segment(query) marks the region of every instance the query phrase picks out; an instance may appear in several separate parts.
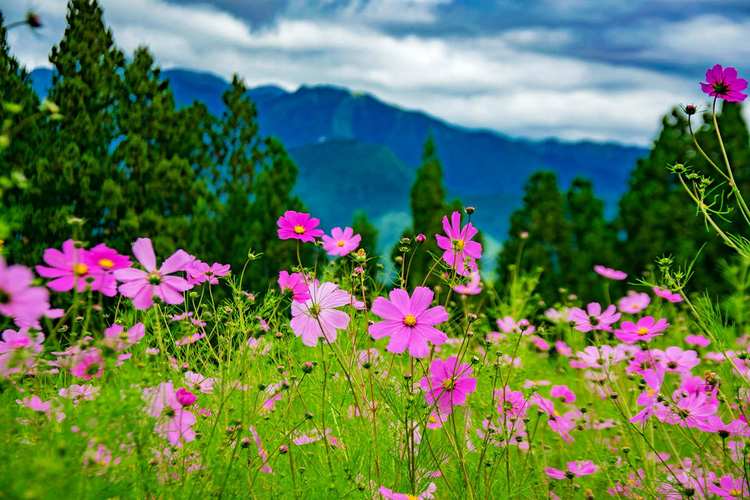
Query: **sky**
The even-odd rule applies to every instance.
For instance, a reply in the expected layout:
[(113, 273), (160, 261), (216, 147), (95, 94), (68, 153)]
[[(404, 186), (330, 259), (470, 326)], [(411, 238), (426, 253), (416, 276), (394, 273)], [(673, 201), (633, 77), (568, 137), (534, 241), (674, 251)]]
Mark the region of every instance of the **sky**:
[[(204, 0), (99, 0), (118, 45), (129, 54), (139, 45), (148, 45), (163, 68), (180, 67), (212, 72), (229, 79), (234, 72), (243, 77), (248, 85), (275, 84), (294, 91), (301, 84), (332, 84), (371, 94), (407, 109), (418, 109), (462, 126), (496, 130), (510, 135), (537, 138), (587, 139), (648, 145), (658, 131), (661, 116), (675, 105), (705, 102), (698, 85), (709, 65), (735, 65), (743, 76), (750, 77), (750, 0)], [(50, 66), (47, 57), (51, 48), (60, 38), (65, 27), (66, 0), (0, 0), (0, 9), (8, 21), (21, 18), (29, 8), (38, 11), (45, 25), (41, 30), (14, 29), (8, 37), (15, 55), (28, 67)]]

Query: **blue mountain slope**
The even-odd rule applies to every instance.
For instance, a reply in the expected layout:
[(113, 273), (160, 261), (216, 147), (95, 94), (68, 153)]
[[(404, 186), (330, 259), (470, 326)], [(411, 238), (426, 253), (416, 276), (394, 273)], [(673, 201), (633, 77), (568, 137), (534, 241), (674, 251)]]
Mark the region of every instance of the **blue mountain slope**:
[[(333, 225), (347, 223), (356, 209), (363, 208), (375, 219), (394, 221), (388, 214), (407, 212), (409, 185), (419, 161), (424, 140), (430, 133), (434, 136), (445, 170), (446, 184), (451, 195), (477, 207), (476, 221), (494, 238), (503, 239), (506, 235), (509, 215), (520, 203), (522, 186), (532, 172), (544, 168), (556, 171), (564, 186), (578, 174), (590, 178), (612, 214), (619, 197), (627, 186), (627, 177), (636, 160), (648, 152), (642, 148), (611, 143), (567, 142), (552, 139), (539, 141), (510, 137), (496, 132), (470, 129), (450, 124), (421, 112), (405, 110), (383, 102), (368, 94), (355, 93), (333, 86), (303, 86), (292, 93), (273, 85), (252, 88), (247, 92), (257, 104), (262, 133), (280, 137), (302, 170), (297, 190), (320, 216), (324, 211)], [(224, 110), (221, 95), (229, 83), (216, 75), (181, 69), (173, 69), (162, 72), (170, 81), (178, 104), (187, 105), (195, 101), (202, 101), (212, 113), (219, 114)], [(40, 94), (46, 94), (51, 76), (51, 70), (39, 69), (32, 73), (35, 87)]]

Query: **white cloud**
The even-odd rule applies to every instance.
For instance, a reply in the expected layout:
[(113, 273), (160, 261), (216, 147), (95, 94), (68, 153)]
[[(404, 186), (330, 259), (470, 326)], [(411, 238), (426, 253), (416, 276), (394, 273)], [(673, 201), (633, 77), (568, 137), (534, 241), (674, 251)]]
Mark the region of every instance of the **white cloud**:
[[(486, 37), (467, 36), (391, 35), (370, 22), (373, 15), (386, 16), (386, 10), (358, 18), (354, 15), (327, 19), (281, 19), (273, 26), (256, 32), (240, 19), (209, 5), (177, 6), (161, 0), (102, 0), (106, 20), (112, 27), (118, 44), (129, 53), (139, 45), (148, 45), (164, 67), (178, 66), (211, 71), (226, 77), (237, 71), (250, 85), (276, 83), (292, 90), (301, 84), (330, 83), (368, 92), (404, 107), (420, 109), (460, 125), (493, 129), (516, 135), (536, 137), (551, 136), (648, 143), (656, 132), (660, 116), (674, 104), (698, 98), (697, 84), (656, 71), (547, 54), (534, 50), (541, 45), (569, 44), (575, 35), (562, 29), (529, 28)], [(21, 60), (31, 67), (41, 65), (51, 45), (62, 35), (64, 17), (59, 10), (60, 1), (46, 0), (37, 6), (50, 26), (41, 40), (26, 30), (16, 30), (10, 39)], [(659, 44), (676, 53), (703, 50), (708, 57), (711, 51), (699, 41), (686, 43), (677, 30), (676, 34), (663, 34)], [(406, 1), (414, 12), (431, 14), (439, 0)], [(743, 29), (746, 36), (750, 28), (723, 29), (722, 44), (734, 44)], [(396, 0), (379, 4), (392, 9)], [(695, 28), (683, 27), (688, 33)]]

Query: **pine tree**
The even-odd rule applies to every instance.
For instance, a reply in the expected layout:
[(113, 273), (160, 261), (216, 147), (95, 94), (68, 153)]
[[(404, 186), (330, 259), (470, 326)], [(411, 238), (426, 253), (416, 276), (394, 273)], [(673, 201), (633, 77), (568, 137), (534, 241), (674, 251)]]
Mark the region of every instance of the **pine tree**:
[(570, 242), (565, 250), (566, 264), (562, 269), (561, 284), (587, 300), (602, 300), (600, 293), (601, 280), (593, 271), (594, 264), (602, 264), (613, 267), (622, 265), (614, 247), (617, 240), (617, 234), (613, 226), (605, 220), (603, 201), (596, 197), (591, 180), (576, 177), (572, 182), (566, 194), (565, 214), (570, 227)]
[(355, 233), (361, 236), (360, 248), (365, 250), (368, 260), (368, 264), (373, 275), (380, 259), (378, 255), (377, 249), (378, 229), (372, 224), (364, 211), (356, 211), (353, 217), (352, 227)]
[(558, 290), (562, 283), (562, 275), (571, 258), (567, 251), (570, 237), (569, 223), (565, 220), (565, 206), (563, 196), (558, 187), (556, 175), (552, 172), (541, 171), (531, 175), (524, 188), (523, 206), (512, 213), (508, 239), (504, 243), (499, 255), (497, 271), (499, 286), (507, 284), (510, 266), (518, 264), (520, 255), (520, 271), (529, 271), (539, 268), (543, 270), (537, 290), (548, 303), (554, 302), (559, 296)]
[(18, 261), (37, 262), (45, 245), (54, 245), (71, 236), (70, 217), (84, 218), (90, 235), (100, 235), (116, 225), (121, 199), (116, 188), (123, 180), (123, 171), (110, 159), (109, 150), (117, 137), (114, 116), (111, 110), (116, 104), (122, 82), (119, 74), (124, 68), (124, 55), (114, 46), (112, 34), (104, 25), (101, 10), (94, 0), (71, 0), (68, 6), (67, 25), (63, 38), (52, 50), (50, 58), (55, 70), (49, 98), (59, 106), (64, 119), (51, 123), (48, 140), (28, 177), (32, 181), (21, 202), (24, 207), (23, 226), (14, 239), (23, 243), (14, 256)]
[[(411, 239), (411, 245), (415, 244), (413, 240), (416, 235), (421, 233), (426, 236), (425, 242), (417, 246), (416, 251), (412, 257), (407, 256), (409, 275), (409, 287), (421, 284), (433, 263), (433, 256), (438, 257), (442, 253), (437, 246), (434, 235), (442, 231), (441, 219), (449, 212), (445, 200), (446, 192), (443, 179), (443, 169), (437, 153), (434, 139), (430, 135), (424, 145), (421, 164), (416, 173), (416, 177), (411, 190), (411, 199), (412, 227), (403, 233), (402, 237)], [(400, 270), (402, 266), (398, 261), (402, 253), (399, 249), (401, 245), (397, 243), (392, 252), (392, 258), (395, 262), (396, 271)]]
[(223, 95), (225, 110), (213, 138), (214, 153), (218, 167), (215, 183), (217, 193), (223, 201), (216, 230), (216, 237), (221, 243), (221, 250), (218, 259), (239, 266), (244, 262), (253, 237), (248, 228), (248, 223), (251, 219), (253, 209), (251, 197), (256, 166), (264, 161), (264, 153), (260, 136), (256, 109), (254, 104), (246, 95), (246, 87), (240, 78), (235, 75), (229, 88)]
[[(299, 170), (280, 142), (274, 138), (266, 138), (264, 142), (265, 159), (258, 171), (255, 184), (255, 193), (252, 209), (252, 216), (248, 222), (249, 234), (252, 235), (251, 246), (254, 253), (263, 253), (262, 257), (247, 268), (252, 286), (263, 286), (282, 269), (289, 269), (297, 264), (295, 254), (295, 242), (278, 240), (276, 220), (287, 210), (303, 211), (304, 207), (300, 199), (292, 193)], [(307, 244), (303, 248), (303, 263), (309, 263), (312, 252)]]

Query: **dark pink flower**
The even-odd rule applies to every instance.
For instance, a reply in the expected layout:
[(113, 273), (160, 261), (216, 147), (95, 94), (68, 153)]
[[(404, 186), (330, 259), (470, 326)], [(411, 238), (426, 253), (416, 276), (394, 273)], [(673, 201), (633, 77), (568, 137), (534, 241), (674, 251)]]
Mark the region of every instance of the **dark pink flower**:
[(309, 287), (303, 274), (298, 272), (289, 274), (286, 270), (279, 273), (278, 283), (279, 287), (282, 292), (291, 291), (293, 300), (299, 302), (304, 302), (310, 298)]
[(593, 269), (598, 274), (608, 279), (613, 280), (621, 281), (627, 278), (627, 273), (612, 268), (606, 267), (602, 265), (595, 265)]
[(602, 311), (600, 303), (592, 302), (587, 305), (586, 311), (579, 308), (574, 308), (569, 311), (569, 320), (575, 323), (575, 329), (582, 332), (586, 332), (599, 330), (606, 331), (611, 331), (611, 325), (619, 320), (621, 315), (616, 312), (616, 307), (613, 305), (608, 306), (606, 310)]
[(369, 326), (369, 333), (375, 339), (379, 339), (389, 336), (390, 340), (386, 350), (393, 353), (402, 353), (408, 348), (410, 355), (417, 358), (426, 357), (429, 353), (429, 344), (442, 345), (447, 339), (447, 335), (433, 326), (447, 321), (449, 317), (447, 312), (442, 306), (430, 307), (434, 296), (433, 291), (426, 287), (416, 287), (411, 297), (405, 289), (395, 289), (390, 292), (389, 300), (383, 297), (376, 297), (372, 307), (372, 312), (384, 320)]
[(316, 228), (320, 225), (320, 220), (316, 218), (312, 218), (309, 214), (289, 210), (285, 212), (277, 221), (279, 239), (285, 240), (290, 239), (296, 239), (305, 242), (313, 242), (317, 238), (324, 234), (323, 230)]
[(444, 216), (442, 220), (443, 228), (446, 235), (436, 235), (437, 243), (438, 247), (444, 250), (443, 256), (443, 260), (456, 271), (459, 275), (468, 276), (472, 270), (476, 270), (476, 264), (475, 260), (481, 258), (482, 254), (482, 248), (481, 244), (471, 240), (478, 232), (476, 228), (470, 222), (465, 226), (461, 227), (461, 213), (455, 210), (451, 215), (450, 222), (447, 216)]
[(102, 376), (104, 367), (104, 360), (101, 351), (95, 347), (82, 352), (74, 358), (74, 363), (71, 369), (71, 374), (84, 380), (90, 380), (93, 378), (99, 378)]
[(677, 303), (682, 302), (683, 299), (679, 293), (674, 293), (669, 290), (657, 287), (653, 287), (652, 289), (655, 295), (672, 303)]
[(132, 265), (129, 257), (120, 254), (115, 250), (110, 248), (104, 244), (99, 244), (84, 253), (83, 257), (83, 261), (89, 268), (98, 281), (97, 285), (91, 285), (105, 296), (114, 297), (117, 292), (117, 281), (113, 273), (118, 270), (128, 268)]
[(120, 294), (133, 300), (133, 304), (136, 309), (149, 309), (153, 304), (153, 296), (157, 297), (168, 304), (180, 304), (184, 301), (183, 293), (191, 288), (185, 278), (174, 275), (177, 271), (185, 271), (194, 258), (183, 250), (178, 250), (165, 260), (161, 267), (157, 268), (156, 259), (151, 241), (147, 238), (139, 238), (133, 245), (133, 253), (145, 270), (131, 268), (115, 271), (115, 277), (122, 282), (119, 288)]
[(334, 227), (331, 232), (331, 236), (325, 235), (322, 236), (323, 243), (323, 247), (329, 255), (336, 256), (344, 256), (357, 249), (361, 240), (361, 236), (358, 234), (354, 234), (352, 227), (347, 227), (342, 230), (340, 227)]
[(666, 320), (662, 318), (657, 321), (651, 316), (647, 316), (639, 319), (636, 323), (627, 321), (622, 322), (620, 326), (615, 332), (615, 336), (621, 341), (629, 344), (648, 341), (660, 335), (669, 325)]
[(176, 391), (175, 396), (176, 400), (184, 407), (190, 406), (198, 399), (195, 395), (188, 390), (184, 388), (180, 388)]
[(52, 279), (47, 285), (50, 289), (59, 292), (66, 292), (75, 288), (78, 292), (83, 292), (89, 287), (95, 290), (101, 283), (101, 273), (87, 264), (87, 249), (79, 248), (74, 240), (70, 239), (63, 242), (62, 251), (50, 247), (44, 251), (43, 259), (48, 266), (36, 265), (36, 271), (41, 277)]
[(497, 410), (500, 415), (513, 419), (519, 419), (525, 417), (529, 405), (523, 394), (519, 391), (514, 391), (507, 387), (496, 390), (494, 394), (497, 405), (498, 403)]
[(545, 473), (550, 477), (557, 480), (568, 479), (594, 474), (599, 468), (592, 462), (587, 460), (585, 461), (576, 461), (568, 462), (566, 470), (564, 471), (554, 468), (549, 467), (545, 468)]
[(381, 497), (388, 500), (430, 500), (434, 498), (434, 494), (438, 487), (433, 483), (429, 483), (426, 489), (418, 495), (414, 495), (405, 493), (399, 493), (383, 486), (380, 487), (378, 491)]
[(175, 447), (182, 447), (184, 443), (191, 442), (196, 438), (196, 434), (192, 427), (196, 422), (196, 417), (190, 412), (186, 410), (177, 398), (177, 394), (174, 389), (171, 381), (161, 383), (158, 387), (144, 389), (143, 396), (148, 406), (146, 410), (149, 415), (157, 419), (154, 431), (159, 435), (165, 438)]
[(706, 81), (700, 84), (703, 92), (713, 97), (720, 98), (730, 102), (740, 102), (745, 100), (747, 95), (741, 92), (746, 89), (748, 84), (747, 80), (738, 77), (737, 70), (733, 67), (723, 68), (721, 65), (717, 64), (710, 68), (706, 72)]
[(741, 477), (735, 478), (730, 475), (724, 475), (718, 479), (717, 484), (709, 483), (709, 491), (714, 494), (722, 498), (747, 498), (750, 494), (750, 489), (746, 480)]
[(477, 380), (472, 377), (472, 367), (468, 364), (458, 364), (457, 356), (452, 356), (445, 360), (435, 359), (430, 365), (429, 374), (420, 380), (420, 386), (425, 392), (425, 398), (428, 404), (436, 404), (438, 409), (444, 412), (449, 411), (455, 406), (460, 406), (465, 404), (468, 395), (476, 390)]
[(566, 403), (574, 403), (576, 400), (576, 396), (568, 386), (564, 385), (556, 385), (551, 387), (550, 393), (551, 397), (560, 399)]

